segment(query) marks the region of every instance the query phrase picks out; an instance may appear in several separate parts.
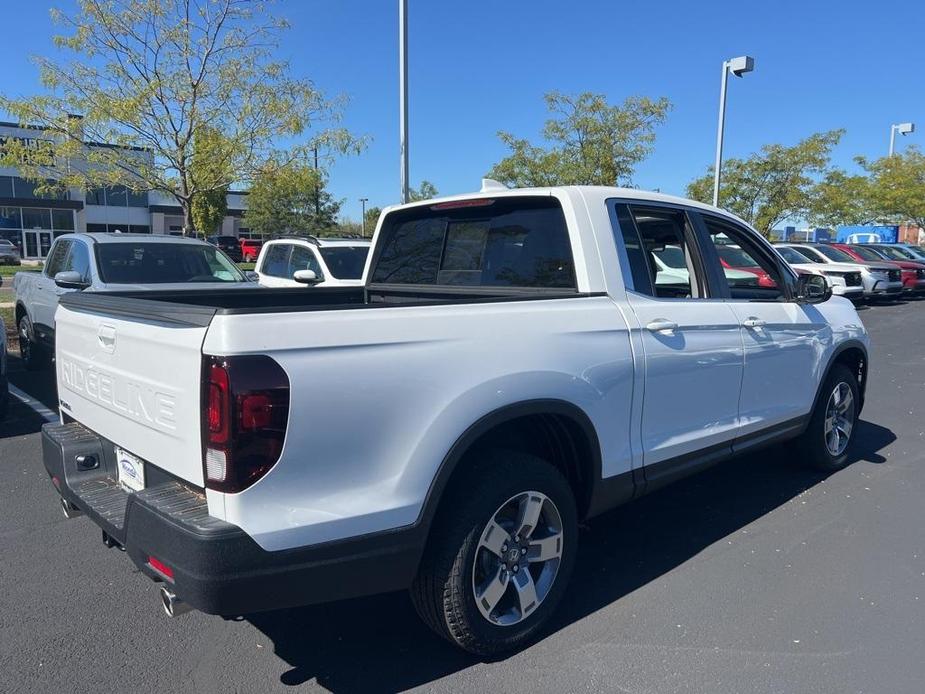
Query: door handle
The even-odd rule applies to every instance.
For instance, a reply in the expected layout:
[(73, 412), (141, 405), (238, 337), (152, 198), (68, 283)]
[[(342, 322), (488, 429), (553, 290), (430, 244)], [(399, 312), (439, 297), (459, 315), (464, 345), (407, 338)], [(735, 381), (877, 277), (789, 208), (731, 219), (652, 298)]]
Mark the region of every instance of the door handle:
[(658, 318), (653, 320), (646, 325), (647, 330), (654, 332), (663, 332), (672, 331), (678, 329), (679, 327), (677, 323), (663, 318)]
[(743, 326), (749, 328), (758, 328), (762, 327), (766, 325), (766, 321), (762, 319), (755, 317), (750, 317), (745, 320), (742, 323)]

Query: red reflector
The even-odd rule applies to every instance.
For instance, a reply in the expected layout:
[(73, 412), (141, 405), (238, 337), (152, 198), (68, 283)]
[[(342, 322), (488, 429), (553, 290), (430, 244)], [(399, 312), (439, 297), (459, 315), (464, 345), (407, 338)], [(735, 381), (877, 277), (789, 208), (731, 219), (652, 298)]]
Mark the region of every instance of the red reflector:
[(155, 570), (163, 575), (168, 579), (173, 580), (173, 573), (172, 569), (156, 558), (152, 556), (148, 556), (148, 564)]
[(494, 199), (481, 198), (479, 199), (475, 199), (455, 201), (440, 203), (430, 206), (430, 210), (441, 210), (458, 208), (477, 207), (481, 207), (493, 205), (495, 201)]
[(271, 421), (272, 403), (270, 397), (264, 394), (249, 394), (242, 396), (240, 404), (241, 418), (241, 425), (244, 430), (251, 430), (269, 427)]

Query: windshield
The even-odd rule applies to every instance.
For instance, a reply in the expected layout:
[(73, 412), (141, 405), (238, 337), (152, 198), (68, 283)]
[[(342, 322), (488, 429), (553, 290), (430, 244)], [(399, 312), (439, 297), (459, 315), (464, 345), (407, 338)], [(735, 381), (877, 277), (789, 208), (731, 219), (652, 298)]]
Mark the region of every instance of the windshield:
[(717, 251), (723, 261), (733, 267), (760, 267), (758, 263), (747, 253), (738, 247), (730, 246), (717, 245)]
[(203, 244), (141, 242), (137, 243), (119, 243), (97, 244), (97, 253), (100, 276), (103, 282), (119, 284), (149, 284), (199, 282), (241, 282), (248, 281), (232, 261), (215, 247)]
[(879, 261), (883, 260), (883, 256), (876, 251), (870, 248), (866, 248), (862, 246), (852, 246), (852, 250), (864, 260), (873, 261)]
[(680, 269), (687, 270), (687, 266), (685, 256), (683, 250), (678, 246), (665, 246), (662, 250), (654, 252), (654, 255), (660, 259), (667, 267), (674, 269)]
[(837, 249), (830, 246), (820, 245), (813, 248), (815, 250), (831, 260), (837, 262), (842, 262), (853, 263), (854, 259), (848, 254), (838, 249)]
[(777, 247), (778, 251), (787, 263), (797, 263), (818, 262), (806, 255), (805, 255), (796, 249), (788, 247)]
[(918, 261), (925, 259), (925, 250), (915, 246), (905, 246), (901, 249), (910, 254), (911, 257)]
[(340, 246), (338, 247), (323, 247), (319, 249), (325, 264), (334, 278), (341, 279), (361, 279), (369, 250), (369, 246)]
[(888, 258), (902, 261), (910, 259), (910, 256), (906, 255), (897, 248), (889, 246), (878, 246), (876, 250)]

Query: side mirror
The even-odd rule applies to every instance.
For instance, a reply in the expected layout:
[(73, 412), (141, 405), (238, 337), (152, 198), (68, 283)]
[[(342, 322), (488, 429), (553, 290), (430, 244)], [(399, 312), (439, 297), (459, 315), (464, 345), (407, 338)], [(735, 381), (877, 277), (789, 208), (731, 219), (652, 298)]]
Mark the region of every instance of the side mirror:
[(292, 279), (297, 282), (309, 285), (317, 284), (323, 280), (319, 279), (314, 271), (306, 269), (307, 270), (300, 270), (295, 272)]
[(245, 271), (244, 274), (247, 280), (253, 282), (259, 282), (259, 274), (256, 272), (251, 270), (249, 271)]
[(826, 302), (832, 295), (832, 291), (828, 282), (824, 276), (813, 274), (800, 274), (797, 286), (797, 303), (808, 304), (816, 304)]
[(56, 274), (54, 277), (55, 284), (59, 287), (66, 289), (71, 289), (82, 290), (91, 285), (83, 279), (80, 273), (73, 271), (64, 271)]

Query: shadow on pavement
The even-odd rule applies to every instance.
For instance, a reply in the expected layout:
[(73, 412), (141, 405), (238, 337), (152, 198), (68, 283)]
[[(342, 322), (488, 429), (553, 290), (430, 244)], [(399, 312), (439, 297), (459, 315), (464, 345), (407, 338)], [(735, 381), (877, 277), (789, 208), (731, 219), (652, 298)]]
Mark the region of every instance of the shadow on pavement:
[[(822, 481), (827, 476), (806, 468), (785, 444), (732, 461), (682, 481), (591, 521), (590, 527), (582, 533), (578, 560), (568, 593), (545, 636), (595, 612), (677, 567), (709, 546), (735, 532)], [(297, 685), (313, 679), (329, 690), (394, 691), (424, 685), (479, 662), (431, 633), (417, 618), (406, 594), (398, 593), (324, 605), (247, 616), (248, 620), (274, 642), (276, 654), (292, 667), (280, 677), (282, 684)], [(890, 430), (863, 420), (859, 422), (851, 462), (885, 463), (879, 451), (897, 439)]]
[[(23, 368), (17, 351), (7, 352), (8, 376), (10, 385), (37, 400), (50, 410), (57, 412), (57, 393), (54, 367), (50, 367), (42, 371), (33, 372), (27, 371)], [(44, 418), (11, 394), (10, 401), (10, 410), (6, 419), (0, 423), (0, 438), (19, 436), (38, 432), (45, 421)]]

